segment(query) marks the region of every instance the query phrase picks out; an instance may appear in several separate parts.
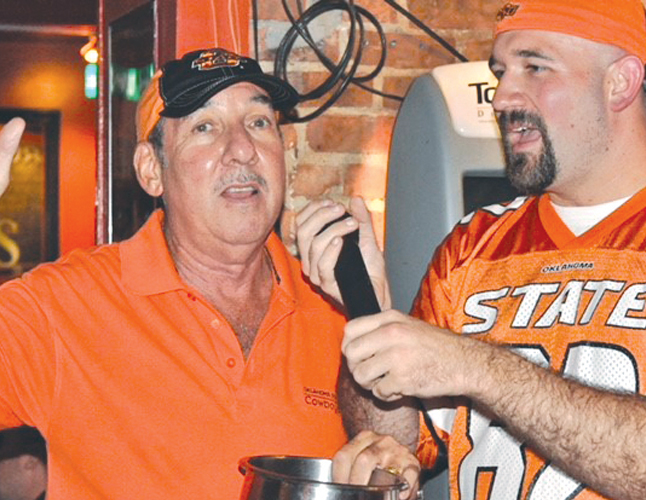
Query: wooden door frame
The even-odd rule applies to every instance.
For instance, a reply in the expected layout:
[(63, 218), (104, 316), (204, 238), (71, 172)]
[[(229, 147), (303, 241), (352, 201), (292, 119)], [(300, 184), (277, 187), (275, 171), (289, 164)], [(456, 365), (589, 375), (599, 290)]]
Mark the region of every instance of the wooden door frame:
[(109, 73), (106, 66), (110, 60), (109, 47), (109, 31), (111, 23), (138, 8), (152, 2), (154, 10), (155, 22), (155, 40), (154, 55), (155, 67), (159, 67), (169, 60), (175, 58), (177, 33), (176, 17), (177, 13), (177, 0), (121, 0), (117, 2), (110, 0), (99, 0), (99, 42), (100, 52), (98, 116), (97, 129), (98, 133), (97, 148), (96, 240), (98, 244), (107, 243), (109, 239), (109, 177), (110, 173), (109, 156), (109, 102), (110, 96)]

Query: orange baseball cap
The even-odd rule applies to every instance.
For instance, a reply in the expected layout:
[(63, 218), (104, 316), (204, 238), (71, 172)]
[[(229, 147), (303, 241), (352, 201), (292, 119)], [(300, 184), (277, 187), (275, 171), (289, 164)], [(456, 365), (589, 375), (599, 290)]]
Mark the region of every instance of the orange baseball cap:
[(646, 63), (646, 15), (641, 0), (517, 0), (506, 3), (498, 12), (495, 36), (507, 31), (532, 29), (558, 32), (598, 42), (617, 46), (640, 58), (642, 63)]
[(136, 123), (137, 141), (143, 141), (147, 140), (150, 134), (154, 129), (160, 118), (160, 113), (165, 105), (159, 93), (159, 80), (162, 73), (161, 69), (156, 71), (144, 92), (138, 104), (136, 112)]
[(267, 92), (276, 110), (286, 111), (296, 105), (299, 100), (298, 92), (288, 83), (272, 75), (264, 73), (256, 60), (238, 55), (221, 48), (213, 48), (193, 51), (186, 54), (180, 59), (168, 61), (162, 69), (156, 72), (139, 102), (136, 116), (137, 138), (140, 142), (147, 139), (161, 117), (180, 118), (191, 114), (217, 93), (238, 82), (251, 82)]

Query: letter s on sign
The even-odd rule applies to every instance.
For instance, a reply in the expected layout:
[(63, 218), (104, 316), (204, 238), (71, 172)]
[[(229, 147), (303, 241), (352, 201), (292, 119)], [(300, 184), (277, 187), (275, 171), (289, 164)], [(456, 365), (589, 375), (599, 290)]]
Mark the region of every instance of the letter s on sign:
[(9, 219), (2, 219), (0, 222), (0, 245), (9, 255), (9, 260), (0, 260), (0, 268), (5, 269), (9, 269), (17, 265), (20, 259), (20, 249), (17, 243), (7, 235), (7, 232), (14, 234), (18, 232), (19, 226), (16, 221)]

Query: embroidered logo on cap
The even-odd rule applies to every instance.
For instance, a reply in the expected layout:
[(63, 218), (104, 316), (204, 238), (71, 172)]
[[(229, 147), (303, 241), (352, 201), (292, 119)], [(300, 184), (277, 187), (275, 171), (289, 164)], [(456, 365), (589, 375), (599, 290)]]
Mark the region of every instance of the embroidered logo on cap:
[(239, 55), (220, 49), (201, 52), (198, 58), (193, 61), (191, 67), (199, 70), (200, 71), (206, 71), (223, 67), (234, 67), (240, 65), (241, 59)]
[(520, 5), (511, 3), (507, 3), (499, 10), (495, 19), (499, 22), (508, 17), (514, 16), (519, 9)]

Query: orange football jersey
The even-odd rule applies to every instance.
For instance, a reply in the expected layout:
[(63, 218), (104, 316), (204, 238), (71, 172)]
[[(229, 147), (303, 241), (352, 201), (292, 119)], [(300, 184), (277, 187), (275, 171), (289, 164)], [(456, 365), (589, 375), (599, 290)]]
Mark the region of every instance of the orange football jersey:
[[(502, 343), (529, 360), (596, 388), (644, 394), (640, 381), (646, 377), (646, 190), (642, 190), (583, 235), (575, 237), (559, 218), (546, 195), (539, 197), (520, 197), (508, 204), (489, 206), (465, 217), (439, 247), (423, 281), (413, 308), (415, 316), (456, 332)], [(523, 444), (511, 437), (500, 423), (491, 421), (465, 402), (465, 406), (428, 410), (439, 434), (448, 437), (449, 472), (452, 498), (463, 500), (478, 499), (549, 499), (553, 500), (602, 498), (542, 460)]]

